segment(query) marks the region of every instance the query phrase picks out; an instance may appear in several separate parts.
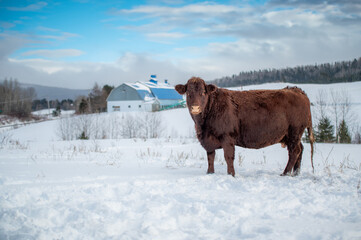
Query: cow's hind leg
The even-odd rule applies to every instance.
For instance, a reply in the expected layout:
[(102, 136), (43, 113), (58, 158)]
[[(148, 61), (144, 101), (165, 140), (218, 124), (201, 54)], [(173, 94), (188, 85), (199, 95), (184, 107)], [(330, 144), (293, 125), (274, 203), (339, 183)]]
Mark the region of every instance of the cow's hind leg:
[(289, 159), (286, 167), (282, 175), (280, 176), (290, 175), (292, 170), (294, 167), (297, 161), (302, 150), (300, 142), (300, 140), (296, 141), (298, 142), (289, 142), (288, 145)]
[(234, 158), (235, 146), (232, 144), (227, 144), (227, 145), (223, 147), (224, 152), (224, 156), (227, 164), (227, 173), (233, 176), (234, 178), (235, 174), (234, 163)]
[(208, 166), (207, 174), (213, 174), (214, 172), (214, 163), (215, 155), (215, 151), (211, 151), (213, 152), (207, 152)]
[(299, 174), (301, 165), (302, 155), (304, 147), (303, 146), (301, 142), (299, 144), (301, 148), (301, 152), (300, 152), (297, 160), (293, 168), (293, 175), (296, 176)]

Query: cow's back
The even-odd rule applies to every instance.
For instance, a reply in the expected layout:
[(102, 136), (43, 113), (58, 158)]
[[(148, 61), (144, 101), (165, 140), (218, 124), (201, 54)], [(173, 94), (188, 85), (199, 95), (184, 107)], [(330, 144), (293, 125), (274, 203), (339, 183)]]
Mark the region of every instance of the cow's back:
[(310, 109), (310, 103), (306, 95), (303, 91), (297, 88), (288, 88), (279, 90), (262, 90), (240, 91), (231, 91), (227, 90), (232, 102), (233, 111), (237, 116), (239, 123), (239, 132), (237, 141), (237, 145), (250, 148), (260, 148), (280, 142), (288, 133), (290, 127), (300, 128), (304, 130), (308, 125), (311, 116)]

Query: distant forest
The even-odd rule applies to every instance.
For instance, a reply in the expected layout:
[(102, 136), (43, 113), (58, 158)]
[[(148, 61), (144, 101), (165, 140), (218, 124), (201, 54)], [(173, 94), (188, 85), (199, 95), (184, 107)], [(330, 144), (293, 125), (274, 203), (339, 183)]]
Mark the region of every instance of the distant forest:
[(232, 87), (276, 82), (299, 83), (316, 83), (323, 84), (345, 82), (350, 82), (361, 81), (361, 56), (358, 60), (337, 62), (333, 63), (328, 63), (316, 65), (299, 66), (291, 68), (279, 69), (267, 69), (255, 71), (241, 72), (237, 75), (224, 77), (208, 82), (215, 84), (220, 87)]

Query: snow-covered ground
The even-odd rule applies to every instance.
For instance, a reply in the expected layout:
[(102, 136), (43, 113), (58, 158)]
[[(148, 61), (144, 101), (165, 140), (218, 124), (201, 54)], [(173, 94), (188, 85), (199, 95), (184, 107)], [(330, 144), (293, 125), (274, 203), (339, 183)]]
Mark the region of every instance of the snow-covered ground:
[[(49, 109), (44, 109), (32, 112), (33, 115), (42, 116), (52, 115), (53, 111), (57, 110), (55, 108), (51, 108)], [(61, 116), (66, 116), (71, 115), (75, 113), (75, 110), (61, 110)]]
[[(207, 163), (205, 152), (196, 139), (192, 138), (193, 124), (186, 109), (178, 109), (159, 113), (166, 126), (162, 137), (155, 139), (107, 139), (62, 141), (57, 130), (61, 119), (28, 125), (17, 129), (4, 132), (0, 135), (0, 239), (247, 239), (361, 239), (361, 146), (350, 144), (316, 144), (314, 157), (315, 169), (313, 174), (310, 162), (310, 145), (305, 143), (301, 173), (298, 177), (280, 177), (287, 162), (287, 151), (278, 144), (259, 150), (237, 148), (235, 156), (236, 178), (227, 175), (222, 150), (218, 150), (216, 155), (215, 174), (206, 175)], [(115, 114), (98, 115), (104, 123), (120, 116)], [(351, 96), (355, 103), (361, 97)], [(351, 85), (353, 89), (361, 86)], [(308, 93), (307, 87), (302, 88)]]

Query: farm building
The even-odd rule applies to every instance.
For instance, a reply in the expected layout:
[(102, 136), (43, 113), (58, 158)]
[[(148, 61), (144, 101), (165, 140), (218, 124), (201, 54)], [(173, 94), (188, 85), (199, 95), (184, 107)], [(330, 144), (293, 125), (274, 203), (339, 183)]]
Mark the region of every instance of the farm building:
[(124, 83), (117, 87), (112, 90), (107, 99), (107, 112), (122, 111), (120, 112), (137, 111), (157, 111), (184, 104), (183, 97), (176, 92), (173, 86), (170, 85), (167, 80), (161, 83), (156, 79), (156, 75), (151, 75), (151, 79), (147, 82)]

